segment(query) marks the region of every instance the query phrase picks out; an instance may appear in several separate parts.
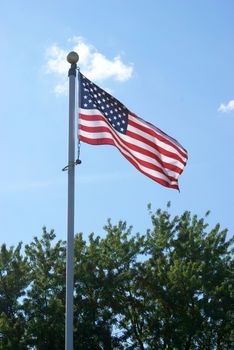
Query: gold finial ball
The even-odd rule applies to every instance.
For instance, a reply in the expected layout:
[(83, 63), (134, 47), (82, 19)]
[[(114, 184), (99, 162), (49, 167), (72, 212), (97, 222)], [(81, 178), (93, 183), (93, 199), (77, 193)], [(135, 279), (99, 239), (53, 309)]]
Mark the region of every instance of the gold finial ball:
[(74, 64), (78, 62), (79, 58), (79, 55), (75, 52), (74, 51), (70, 52), (67, 56), (67, 60), (70, 64)]

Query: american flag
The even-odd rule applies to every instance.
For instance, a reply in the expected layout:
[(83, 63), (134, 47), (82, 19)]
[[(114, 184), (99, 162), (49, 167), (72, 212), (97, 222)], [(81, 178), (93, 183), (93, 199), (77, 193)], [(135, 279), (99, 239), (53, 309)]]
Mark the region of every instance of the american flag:
[(178, 184), (178, 178), (185, 166), (188, 157), (187, 152), (176, 140), (169, 136), (153, 125), (145, 121), (137, 116), (129, 110), (118, 100), (92, 82), (79, 72), (79, 87), (80, 97), (79, 102), (80, 106), (79, 111), (79, 137), (81, 141), (94, 145), (107, 144), (116, 146), (125, 158), (129, 161), (141, 172), (150, 178), (164, 186), (172, 188), (179, 189)]

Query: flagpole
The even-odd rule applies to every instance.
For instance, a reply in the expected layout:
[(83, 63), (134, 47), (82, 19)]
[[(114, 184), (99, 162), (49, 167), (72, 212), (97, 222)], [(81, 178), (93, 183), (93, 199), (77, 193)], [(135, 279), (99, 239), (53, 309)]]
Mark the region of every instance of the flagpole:
[(66, 262), (66, 305), (65, 328), (65, 350), (73, 350), (73, 302), (74, 280), (74, 208), (75, 192), (74, 194), (75, 186), (75, 114), (75, 110), (76, 72), (77, 64), (79, 57), (76, 52), (70, 52), (67, 56), (67, 60), (71, 65), (68, 73), (69, 79), (69, 130), (68, 153), (68, 164), (67, 168), (68, 172), (68, 185), (67, 230), (67, 239)]

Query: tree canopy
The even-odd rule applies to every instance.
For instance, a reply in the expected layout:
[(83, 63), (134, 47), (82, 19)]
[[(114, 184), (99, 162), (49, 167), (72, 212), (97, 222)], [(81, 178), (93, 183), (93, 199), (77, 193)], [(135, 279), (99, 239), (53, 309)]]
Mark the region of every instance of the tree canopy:
[[(210, 229), (206, 222), (208, 213), (201, 219), (187, 211), (179, 216), (172, 217), (169, 209), (152, 211), (149, 205), (149, 212), (151, 219), (151, 228), (142, 234), (135, 234), (125, 221), (121, 221), (114, 225), (109, 219), (101, 236), (91, 234), (86, 242), (81, 233), (75, 235), (74, 276), (74, 349), (85, 350), (162, 350), (229, 350), (234, 349), (234, 277), (233, 238), (227, 240), (227, 230), (221, 229), (219, 224)], [(66, 242), (57, 240), (54, 232), (43, 229), (41, 237), (35, 237), (32, 242), (24, 247), (21, 242), (15, 247), (8, 247), (3, 243), (0, 247), (0, 350), (57, 350), (64, 349)]]

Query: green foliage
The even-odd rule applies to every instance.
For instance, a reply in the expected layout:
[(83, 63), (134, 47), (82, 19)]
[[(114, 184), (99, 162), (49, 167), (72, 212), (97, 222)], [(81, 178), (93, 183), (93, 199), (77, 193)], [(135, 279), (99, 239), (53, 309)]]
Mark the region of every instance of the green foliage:
[[(155, 213), (148, 207), (152, 225), (145, 235), (133, 234), (132, 227), (121, 221), (115, 226), (109, 220), (104, 228), (105, 235), (99, 236), (90, 235), (87, 243), (81, 234), (75, 235), (74, 278), (74, 348), (81, 350), (216, 350), (234, 350), (234, 278), (233, 239), (226, 240), (227, 231), (221, 229), (219, 225), (210, 230), (205, 220), (209, 213), (202, 219), (186, 211), (180, 216), (171, 217), (168, 203), (166, 212), (159, 209)], [(44, 227), (41, 239), (35, 237), (32, 243), (26, 246), (24, 255), (21, 254), (21, 243), (15, 248), (7, 248), (3, 244), (0, 249), (0, 350), (24, 350), (28, 349), (41, 350), (64, 349), (65, 276), (65, 242), (55, 242), (55, 235), (53, 231), (48, 233)]]
[(0, 349), (3, 350), (26, 349), (24, 341), (25, 339), (24, 334), (25, 324), (25, 320), (22, 307), (19, 301), (25, 294), (25, 289), (29, 285), (29, 280), (27, 259), (21, 255), (21, 243), (19, 243), (15, 250), (12, 246), (8, 250), (4, 243), (0, 248)]
[(207, 233), (208, 225), (204, 223), (204, 219), (199, 219), (195, 216), (191, 217), (190, 212), (185, 212), (182, 216), (171, 219), (169, 213), (159, 210), (151, 216), (153, 227), (147, 234), (147, 251), (150, 257), (145, 264), (147, 275), (147, 290), (148, 304), (154, 302), (156, 307), (151, 309), (146, 322), (150, 340), (149, 344), (153, 347), (157, 344), (161, 344), (161, 349), (233, 349), (234, 310), (230, 308), (233, 304), (234, 276), (231, 266), (233, 262), (232, 247), (233, 239), (226, 241), (227, 230), (220, 230), (219, 225)]
[(51, 245), (56, 236), (53, 231), (48, 233), (44, 227), (42, 237), (40, 241), (36, 236), (33, 242), (25, 247), (25, 251), (29, 261), (30, 273), (31, 281), (30, 286), (27, 292), (27, 296), (24, 300), (24, 308), (27, 321), (27, 334), (28, 344), (32, 347), (39, 350), (54, 350), (59, 349), (64, 342), (64, 314), (65, 310), (64, 306), (65, 294), (65, 249), (64, 242), (58, 241), (55, 245)]

